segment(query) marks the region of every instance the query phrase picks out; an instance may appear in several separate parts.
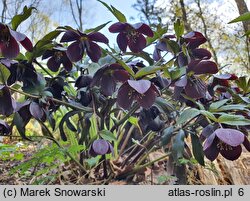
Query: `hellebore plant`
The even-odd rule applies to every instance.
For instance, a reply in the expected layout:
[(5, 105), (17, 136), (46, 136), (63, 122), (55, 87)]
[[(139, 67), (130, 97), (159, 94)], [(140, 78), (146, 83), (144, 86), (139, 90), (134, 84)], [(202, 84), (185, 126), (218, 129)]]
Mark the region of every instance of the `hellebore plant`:
[(119, 33), (117, 37), (117, 43), (121, 51), (126, 52), (128, 46), (132, 52), (137, 53), (141, 52), (146, 46), (146, 38), (142, 35), (150, 36), (148, 37), (153, 37), (154, 33), (153, 32), (149, 26), (143, 23), (139, 23), (133, 24), (117, 22), (118, 23), (115, 23), (109, 27), (109, 31), (112, 33)]
[(82, 33), (81, 31), (77, 30), (67, 30), (62, 37), (60, 41), (61, 42), (72, 42), (67, 49), (66, 53), (71, 62), (76, 62), (81, 60), (85, 52), (85, 50), (87, 54), (93, 62), (97, 62), (101, 57), (101, 51), (100, 47), (95, 43), (98, 42), (105, 43), (107, 44), (109, 42), (107, 38), (102, 34), (98, 32), (96, 32), (88, 34)]
[[(117, 44), (120, 50), (110, 47), (109, 40), (101, 31), (108, 23), (99, 26), (89, 30), (81, 31), (68, 26), (60, 27), (46, 35), (33, 46), (28, 38), (24, 35), (14, 31), (25, 19), (21, 18), (18, 25), (14, 22), (10, 23), (13, 28), (0, 23), (0, 48), (1, 52), (0, 65), (0, 135), (11, 135), (14, 127), (24, 140), (32, 140), (33, 136), (27, 131), (26, 126), (35, 121), (41, 126), (41, 136), (52, 141), (63, 153), (69, 162), (74, 162), (80, 169), (81, 177), (91, 179), (91, 171), (98, 175), (98, 180), (107, 182), (111, 179), (128, 179), (137, 174), (142, 174), (155, 163), (159, 161), (173, 165), (171, 175), (181, 176), (175, 171), (185, 168), (182, 161), (191, 161), (196, 160), (202, 166), (209, 165), (203, 156), (214, 162), (219, 154), (229, 160), (235, 160), (239, 158), (242, 152), (242, 144), (250, 151), (247, 133), (250, 125), (249, 110), (249, 104), (250, 82), (245, 78), (230, 74), (219, 74), (219, 66), (212, 60), (211, 53), (202, 46), (207, 40), (202, 33), (195, 31), (184, 34), (184, 26), (180, 22), (175, 24), (174, 33), (168, 33), (166, 28), (162, 27), (160, 32), (156, 34), (156, 30), (143, 23), (130, 24), (120, 12), (99, 0), (119, 20), (109, 27), (110, 33), (118, 33)], [(150, 161), (148, 159), (156, 150), (164, 154), (160, 157)], [(17, 42), (21, 43), (28, 52), (18, 56), (20, 50)], [(155, 47), (154, 53), (143, 49), (148, 46)], [(27, 16), (31, 15), (25, 8), (23, 12)], [(102, 48), (96, 43), (103, 43)], [(128, 47), (132, 52), (127, 52)], [(191, 142), (186, 138), (191, 137)]]
[(33, 46), (29, 38), (25, 35), (21, 33), (15, 31), (9, 28), (7, 25), (0, 23), (0, 51), (3, 56), (10, 59), (14, 58), (19, 54), (20, 50), (19, 46), (17, 42), (20, 42), (23, 47), (28, 51), (32, 51)]
[(246, 149), (250, 152), (250, 143), (245, 135), (241, 132), (237, 130), (233, 129), (227, 129), (221, 128), (216, 130), (209, 136), (205, 142), (204, 147), (204, 152), (207, 158), (212, 161), (216, 159), (219, 153), (224, 157), (229, 160), (235, 160), (239, 158), (242, 152), (242, 149), (241, 144), (245, 145)]

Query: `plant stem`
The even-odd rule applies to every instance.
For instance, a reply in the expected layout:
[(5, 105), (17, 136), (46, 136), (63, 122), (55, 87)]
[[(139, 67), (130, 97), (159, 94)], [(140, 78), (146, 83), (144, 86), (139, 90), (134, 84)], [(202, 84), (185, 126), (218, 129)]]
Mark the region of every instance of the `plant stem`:
[[(62, 105), (68, 106), (68, 107), (79, 110), (86, 112), (91, 112), (93, 111), (92, 108), (81, 106), (74, 105), (64, 101), (49, 97), (47, 98), (54, 102), (58, 103)], [(10, 90), (21, 94), (29, 97), (32, 98), (38, 99), (42, 97), (43, 96), (37, 95), (35, 95), (27, 93), (11, 87), (8, 87)]]
[(130, 171), (129, 172), (123, 173), (117, 176), (118, 179), (126, 178), (128, 176), (132, 174), (134, 174), (140, 171), (149, 166), (153, 165), (154, 163), (159, 161), (169, 156), (171, 154), (169, 153), (168, 153), (163, 156), (147, 163), (146, 163), (143, 165), (135, 167)]
[(47, 70), (36, 60), (33, 62), (38, 65), (43, 71), (51, 77), (53, 77), (53, 75)]
[(83, 172), (83, 174), (86, 174), (87, 171), (85, 169), (79, 161), (72, 156), (70, 152), (69, 152), (61, 146), (59, 142), (55, 139), (52, 133), (49, 129), (42, 121), (38, 121), (47, 132), (49, 136), (45, 136), (48, 137), (46, 138), (52, 140), (59, 148), (63, 149), (64, 153), (72, 160), (77, 164), (75, 165), (78, 165)]
[(139, 107), (139, 104), (135, 103), (137, 104), (134, 104), (130, 111), (119, 121), (112, 127), (110, 131), (112, 132), (127, 120)]

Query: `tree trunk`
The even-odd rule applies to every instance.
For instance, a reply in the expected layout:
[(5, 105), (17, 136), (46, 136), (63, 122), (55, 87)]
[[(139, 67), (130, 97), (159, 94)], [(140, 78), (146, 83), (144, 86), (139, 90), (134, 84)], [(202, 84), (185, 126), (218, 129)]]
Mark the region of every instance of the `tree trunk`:
[[(249, 12), (246, 2), (243, 0), (235, 0), (236, 3), (238, 8), (239, 14), (241, 15), (247, 12)], [(248, 64), (247, 69), (250, 70), (250, 44), (248, 38), (246, 38), (245, 45), (246, 43), (246, 48), (248, 60)], [(250, 31), (250, 21), (244, 21), (242, 22), (244, 29), (244, 30), (246, 33), (249, 29)]]
[(184, 24), (185, 29), (187, 32), (191, 32), (192, 30), (192, 29), (189, 23), (188, 22), (186, 10), (184, 2), (184, 0), (179, 0), (179, 2), (181, 6), (182, 13), (182, 17)]
[(199, 11), (199, 16), (202, 22), (204, 30), (204, 34), (207, 39), (208, 44), (211, 51), (214, 59), (217, 64), (219, 64), (218, 61), (218, 59), (216, 51), (212, 44), (210, 39), (208, 35), (208, 29), (203, 13), (200, 2), (200, 0), (195, 0), (196, 3), (198, 7)]

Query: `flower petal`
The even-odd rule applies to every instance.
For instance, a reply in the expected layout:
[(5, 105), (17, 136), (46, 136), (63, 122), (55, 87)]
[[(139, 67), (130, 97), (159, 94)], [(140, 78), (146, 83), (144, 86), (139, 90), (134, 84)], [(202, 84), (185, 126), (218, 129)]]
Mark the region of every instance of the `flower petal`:
[(147, 90), (147, 92), (142, 95), (138, 95), (137, 98), (136, 98), (140, 106), (146, 109), (148, 109), (154, 104), (156, 97), (156, 93), (155, 91), (151, 86), (149, 90)]
[(234, 147), (239, 145), (243, 143), (244, 141), (245, 135), (241, 132), (237, 130), (233, 129), (229, 129), (221, 128), (219, 129), (218, 129), (214, 132), (219, 139), (225, 143), (229, 145)]
[(211, 54), (207, 49), (201, 48), (195, 48), (197, 49), (193, 49), (192, 52), (193, 56), (198, 59), (210, 59), (212, 55)]
[(11, 131), (11, 127), (4, 121), (0, 119), (0, 135), (8, 135)]
[(99, 32), (93, 32), (95, 33), (91, 33), (88, 35), (88, 39), (93, 41), (100, 42), (108, 44), (109, 42), (108, 38), (106, 36)]
[(50, 70), (54, 72), (57, 72), (61, 64), (61, 62), (58, 62), (54, 56), (52, 57), (48, 60), (47, 65)]
[(154, 34), (152, 30), (149, 26), (144, 23), (138, 23), (130, 25), (138, 31), (138, 32), (150, 37), (153, 37), (154, 35)]
[(1, 42), (0, 45), (0, 49), (3, 56), (10, 59), (14, 58), (18, 55), (20, 51), (19, 46), (16, 40), (12, 37), (10, 37), (10, 40), (7, 45), (5, 42)]
[(98, 62), (98, 61), (101, 57), (102, 53), (100, 48), (96, 43), (89, 41), (89, 46), (86, 50), (87, 54), (93, 62)]
[(3, 86), (5, 85), (0, 85), (0, 114), (6, 116), (10, 116), (14, 111), (14, 102), (12, 100), (10, 92), (8, 88), (9, 87)]
[(140, 33), (137, 37), (133, 37), (133, 38), (128, 40), (128, 45), (131, 51), (135, 53), (138, 53), (142, 51), (146, 46), (146, 41), (145, 37), (141, 34)]
[(80, 76), (76, 79), (75, 86), (76, 87), (79, 89), (79, 88), (88, 87), (91, 83), (93, 79), (90, 75), (82, 75)]
[(185, 87), (187, 84), (188, 80), (186, 75), (182, 76), (181, 78), (178, 78), (180, 79), (175, 82), (175, 86), (180, 87)]
[(196, 78), (196, 79), (192, 81), (189, 78), (187, 84), (185, 88), (185, 92), (187, 96), (192, 97), (190, 98), (198, 99), (206, 97), (206, 93), (207, 89), (206, 85), (203, 81), (198, 78)]
[(210, 74), (214, 74), (218, 72), (218, 68), (216, 63), (212, 61), (202, 60), (192, 60), (188, 65), (188, 71), (192, 71), (197, 75), (202, 74), (206, 74), (206, 73)]
[(102, 139), (97, 139), (99, 140), (95, 140), (92, 145), (92, 148), (94, 152), (98, 155), (102, 155), (106, 154), (109, 150), (110, 149), (109, 144), (106, 140)]
[(71, 30), (67, 30), (63, 36), (62, 37), (60, 41), (61, 42), (69, 42), (77, 40), (81, 37), (80, 36), (76, 31)]
[(232, 161), (238, 159), (240, 156), (242, 152), (242, 147), (239, 145), (240, 146), (232, 147), (229, 149), (224, 149), (220, 150), (221, 155), (225, 158)]
[(10, 34), (14, 37), (16, 41), (20, 42), (25, 49), (29, 51), (32, 51), (33, 47), (33, 46), (29, 38), (24, 34), (20, 33), (16, 31), (14, 31), (10, 29)]
[(72, 63), (67, 56), (68, 55), (64, 55), (63, 59), (62, 57), (62, 61), (64, 68), (67, 70), (65, 71), (69, 71), (68, 72), (72, 70), (73, 63), (72, 65)]
[(129, 78), (130, 77), (128, 72), (124, 70), (114, 70), (113, 73), (113, 77), (114, 77), (116, 81), (123, 82), (127, 81)]
[(42, 57), (42, 61), (44, 59), (46, 59), (54, 55), (55, 51), (53, 50), (46, 50), (43, 55)]
[(129, 108), (131, 105), (133, 101), (133, 94), (130, 94), (132, 90), (128, 83), (126, 81), (119, 89), (118, 91), (117, 100), (118, 105), (124, 109), (129, 109)]
[(124, 31), (125, 29), (128, 25), (129, 24), (125, 23), (118, 22), (116, 23), (115, 23), (109, 27), (109, 31), (112, 33), (116, 33)]
[(193, 49), (198, 47), (200, 45), (206, 42), (207, 40), (203, 35), (202, 33), (194, 31), (190, 32), (183, 36), (183, 37), (187, 43), (189, 48)]
[(162, 57), (161, 56), (161, 52), (157, 49), (155, 48), (154, 52), (153, 53), (153, 58), (155, 61), (159, 61)]
[(68, 46), (67, 51), (66, 50), (67, 55), (71, 62), (76, 62), (81, 60), (83, 56), (84, 51), (82, 45), (78, 40), (77, 42), (75, 42)]
[(128, 42), (127, 35), (124, 33), (119, 33), (117, 37), (117, 41), (118, 47), (119, 47), (121, 51), (126, 52), (127, 46), (128, 46)]
[(151, 82), (148, 80), (128, 80), (128, 84), (139, 93), (142, 94), (143, 94), (148, 91), (151, 86)]
[(203, 150), (205, 155), (209, 160), (214, 161), (217, 157), (219, 153), (219, 149), (217, 148), (218, 138), (215, 138), (215, 134), (214, 136), (213, 134), (209, 136), (206, 141), (205, 141)]
[(245, 135), (245, 138), (243, 144), (248, 151), (250, 152), (250, 143), (247, 137)]
[(30, 107), (29, 105), (29, 110), (31, 114), (35, 119), (42, 120), (44, 116), (44, 112), (43, 110), (39, 105), (39, 104), (35, 102), (31, 102)]
[(109, 75), (103, 75), (101, 79), (101, 80), (100, 84), (102, 93), (107, 96), (111, 96), (114, 92), (116, 88), (116, 84), (114, 79)]

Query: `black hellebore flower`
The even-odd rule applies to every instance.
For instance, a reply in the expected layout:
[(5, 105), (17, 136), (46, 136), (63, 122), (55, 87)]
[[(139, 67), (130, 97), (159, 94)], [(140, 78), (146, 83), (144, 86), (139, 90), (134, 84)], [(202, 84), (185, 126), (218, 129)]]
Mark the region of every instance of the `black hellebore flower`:
[(69, 45), (66, 52), (68, 57), (72, 62), (76, 62), (81, 60), (85, 52), (85, 50), (87, 54), (93, 62), (97, 62), (100, 58), (102, 53), (100, 47), (94, 42), (100, 42), (108, 44), (107, 43), (109, 42), (107, 38), (102, 34), (98, 32), (94, 32), (89, 34), (82, 33), (81, 31), (77, 30), (67, 30), (61, 39), (61, 42), (70, 42), (74, 41), (73, 43)]
[(4, 121), (0, 119), (0, 135), (8, 135), (10, 133), (11, 129), (9, 125)]
[[(179, 80), (175, 82), (175, 93), (180, 93), (182, 92), (183, 87), (185, 90), (186, 95), (192, 98), (197, 99), (203, 98), (206, 97), (207, 87), (205, 83), (199, 78), (194, 75), (210, 74), (214, 74), (218, 72), (218, 68), (216, 63), (212, 61), (206, 60), (193, 60), (188, 64), (187, 69), (187, 73), (189, 73), (194, 74), (190, 76), (186, 75), (182, 76)], [(179, 95), (175, 94), (175, 97)]]
[(146, 40), (144, 36), (142, 35), (150, 36), (148, 37), (153, 37), (154, 33), (153, 32), (149, 26), (143, 23), (130, 24), (128, 23), (116, 22), (118, 23), (115, 23), (109, 27), (109, 31), (112, 33), (119, 33), (117, 37), (117, 43), (120, 49), (124, 52), (126, 52), (127, 46), (129, 47), (132, 52), (137, 53), (141, 52), (146, 46)]
[(3, 85), (0, 85), (0, 114), (6, 116), (10, 116), (14, 111), (14, 109), (16, 105), (14, 100), (12, 99), (11, 94), (7, 86)]
[(0, 51), (3, 56), (7, 58), (14, 58), (18, 55), (20, 51), (19, 46), (17, 42), (20, 42), (23, 47), (28, 51), (32, 51), (33, 46), (31, 42), (27, 36), (21, 33), (11, 30), (7, 25), (0, 23)]
[(150, 130), (158, 132), (159, 131), (164, 127), (164, 121), (161, 120), (159, 114), (160, 116), (160, 112), (159, 109), (155, 106), (153, 106), (148, 109), (143, 109), (140, 113), (140, 119), (139, 123), (142, 129), (146, 132)]
[(89, 150), (89, 154), (94, 157), (96, 157), (98, 155), (102, 155), (109, 154), (113, 152), (113, 148), (111, 144), (107, 141), (103, 139), (97, 139), (99, 140), (95, 140), (91, 145)]
[(233, 129), (227, 129), (222, 128), (215, 130), (206, 140), (203, 148), (205, 155), (209, 160), (214, 161), (217, 157), (219, 153), (225, 158), (232, 161), (237, 159), (240, 157), (242, 150), (241, 143), (245, 146), (248, 151), (250, 151), (250, 143), (245, 135), (241, 132), (237, 130)]
[(139, 105), (146, 109), (150, 108), (153, 104), (157, 95), (159, 93), (155, 85), (148, 80), (128, 80), (119, 88), (117, 98), (117, 102), (119, 106), (125, 109), (129, 109), (129, 108), (135, 99), (139, 104)]
[(79, 76), (76, 80), (75, 85), (75, 87), (77, 87), (78, 89), (90, 86), (91, 83), (93, 79), (93, 77), (89, 75), (83, 75)]
[(71, 71), (72, 67), (72, 63), (69, 59), (66, 53), (66, 49), (62, 47), (58, 46), (59, 47), (56, 47), (51, 50), (47, 50), (43, 55), (42, 59), (46, 59), (49, 58), (47, 62), (47, 65), (50, 70), (54, 72), (57, 72), (61, 64), (62, 64), (67, 71)]
[(96, 85), (101, 87), (101, 91), (104, 95), (109, 96), (110, 96), (115, 92), (116, 88), (116, 82), (122, 82), (122, 83), (128, 80), (129, 79), (129, 75), (128, 73), (120, 64), (114, 63), (115, 64), (106, 65), (104, 66), (96, 72), (94, 76), (92, 81), (91, 86)]

